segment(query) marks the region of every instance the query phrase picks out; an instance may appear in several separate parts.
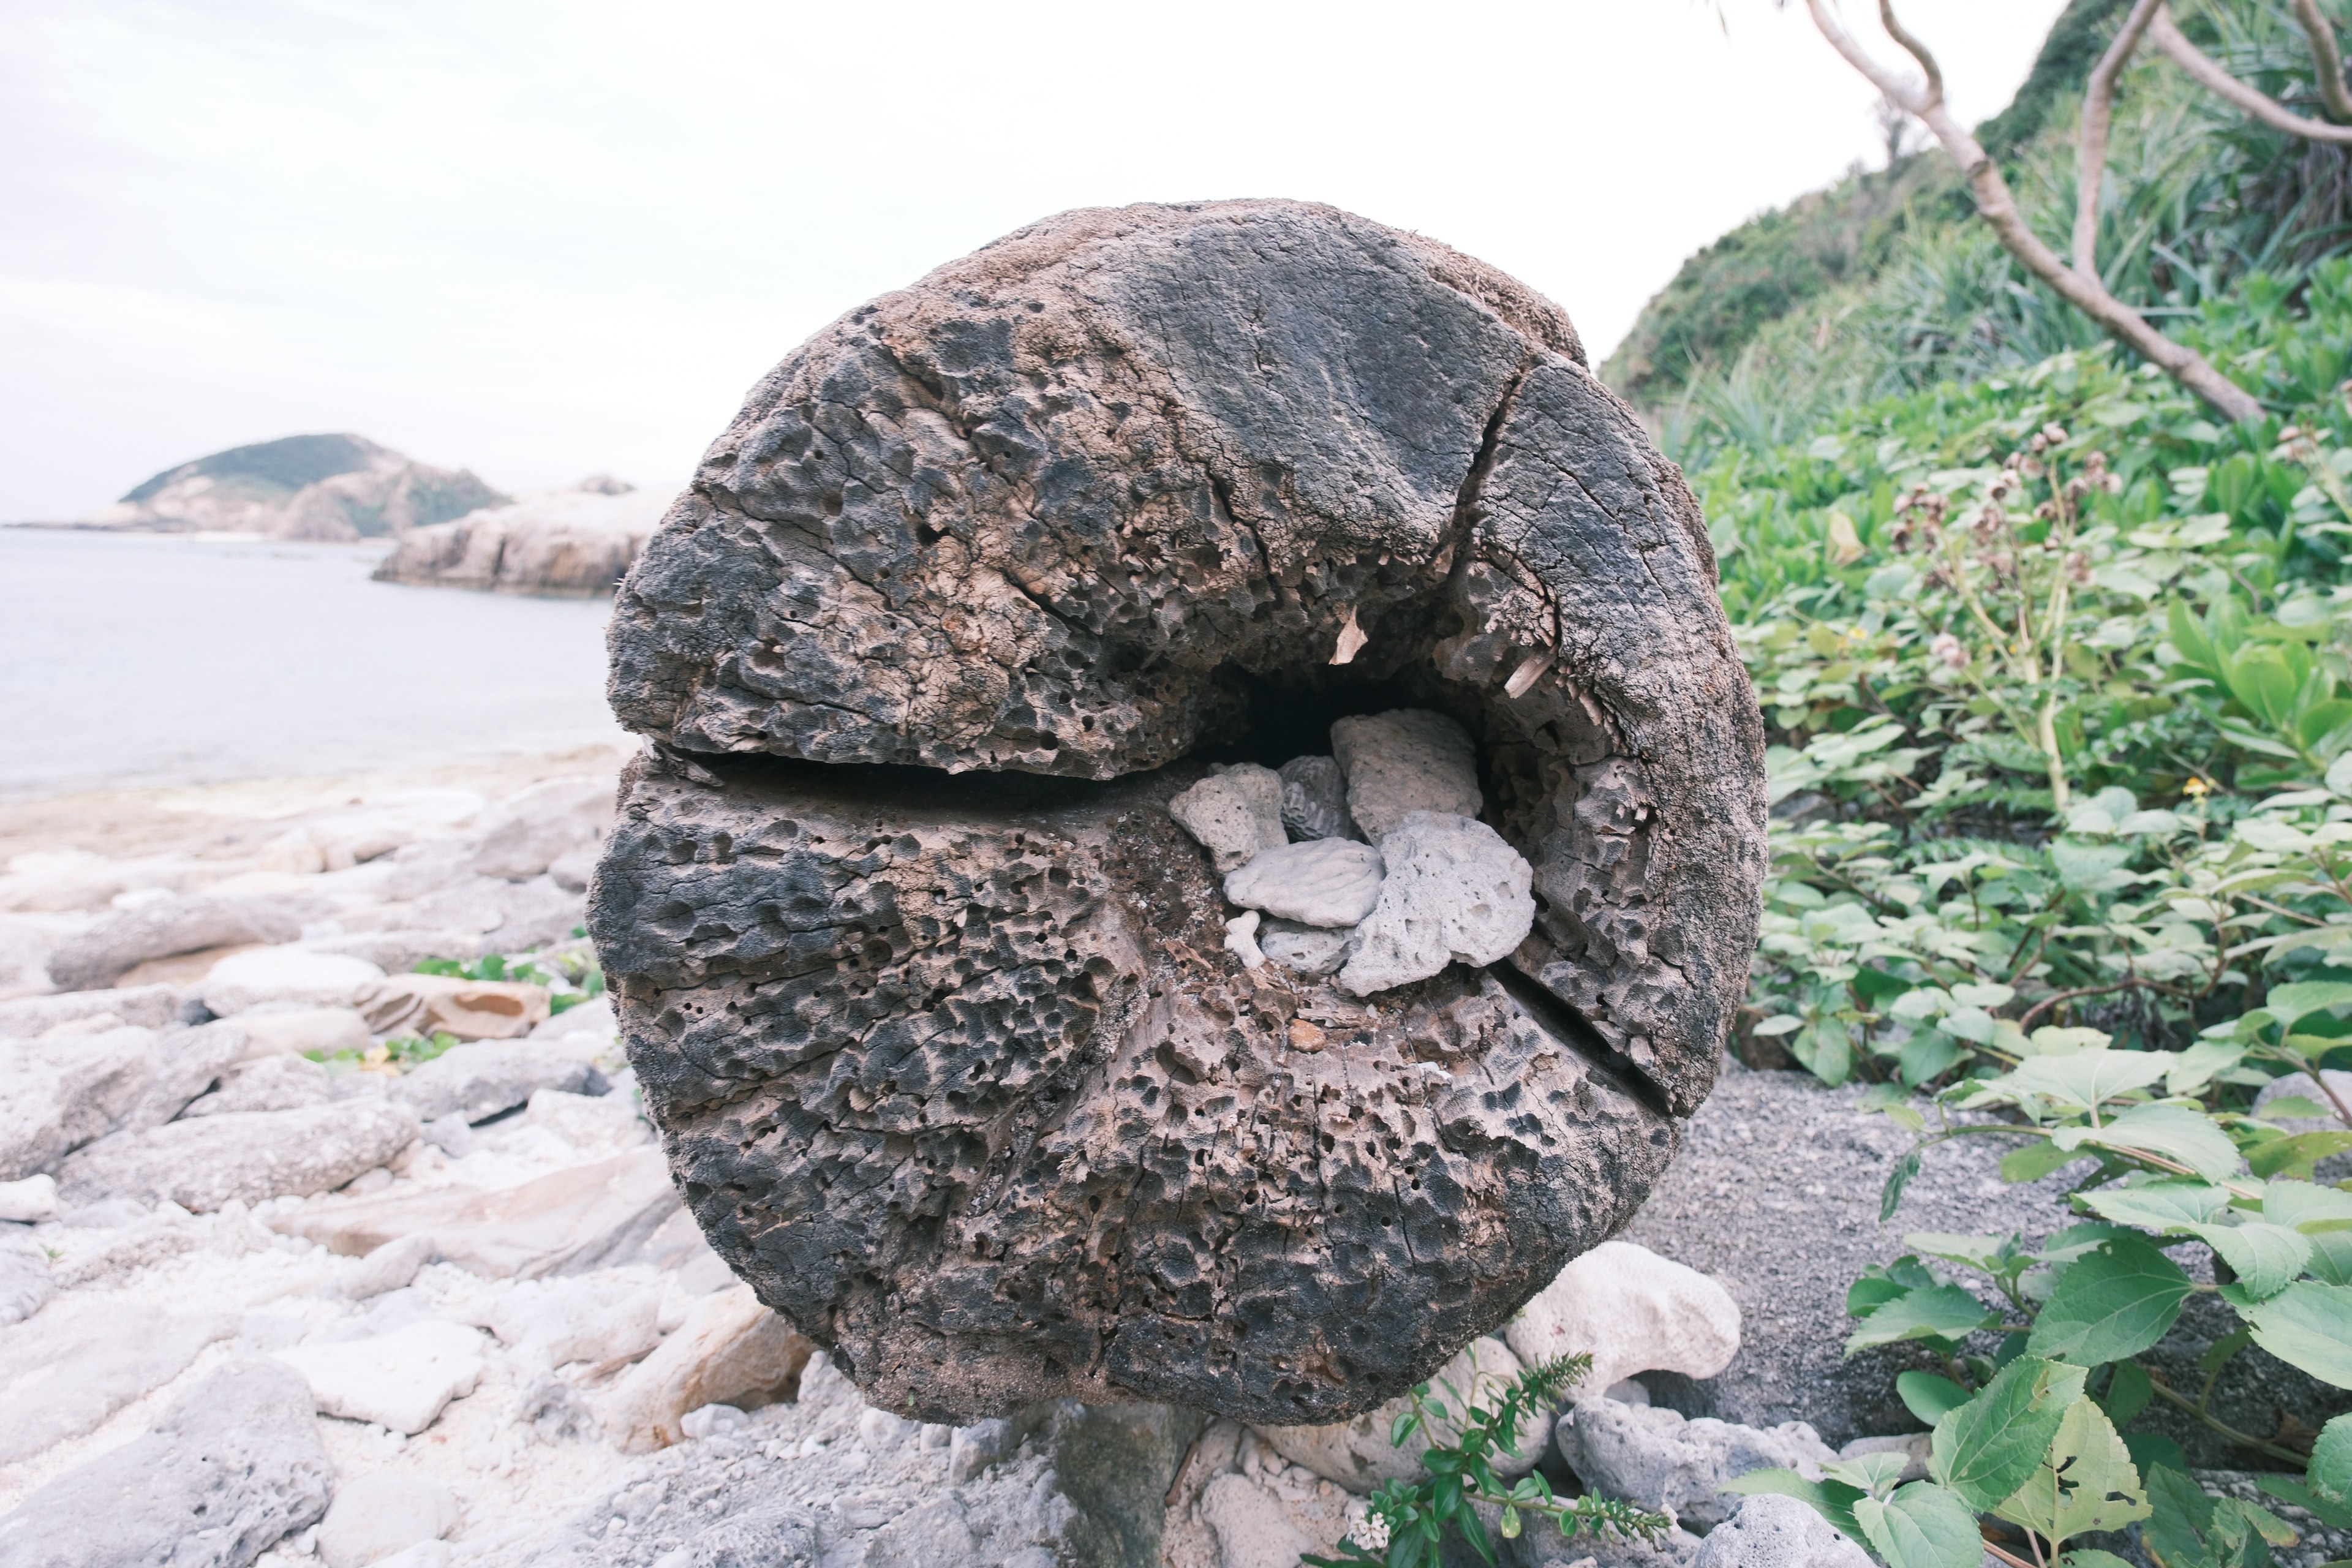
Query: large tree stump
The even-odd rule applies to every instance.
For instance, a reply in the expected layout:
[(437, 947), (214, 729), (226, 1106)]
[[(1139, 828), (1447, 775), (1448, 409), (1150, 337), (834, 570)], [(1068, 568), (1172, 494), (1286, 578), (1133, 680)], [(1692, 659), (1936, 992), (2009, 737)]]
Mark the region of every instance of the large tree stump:
[[(839, 320), (771, 373), (709, 455), (619, 595), (611, 637), (615, 710), (654, 743), (632, 769), (593, 900), (593, 927), (646, 1097), (691, 1207), (719, 1253), (886, 1407), (960, 1422), (1054, 1395), (1168, 1400), (1262, 1422), (1327, 1422), (1366, 1411), (1427, 1374), (1632, 1216), (1709, 1086), (1755, 940), (1764, 837), (1760, 721), (1717, 601), (1703, 521), (1679, 475), (1589, 370), (1568, 319), (1526, 288), (1439, 245), (1318, 205), (1249, 202), (1076, 212), (1034, 225)], [(1224, 908), (1207, 858), (1165, 809), (1213, 760), (1322, 752), (1330, 719), (1406, 704), (1453, 714), (1479, 743), (1487, 819), (1535, 868), (1537, 929), (1509, 961), (1358, 1000), (1323, 982), (1243, 965), (1222, 947)]]

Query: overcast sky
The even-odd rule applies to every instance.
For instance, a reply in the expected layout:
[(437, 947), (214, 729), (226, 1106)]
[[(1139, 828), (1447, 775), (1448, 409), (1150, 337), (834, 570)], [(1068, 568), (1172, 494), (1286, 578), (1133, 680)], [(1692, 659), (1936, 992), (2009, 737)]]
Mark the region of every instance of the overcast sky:
[[(1738, 221), (1878, 157), (1870, 89), (1792, 13), (1756, 1), (1617, 0), (1453, 6), (1194, 0), (1181, 5), (551, 0), (0, 1), (0, 520), (75, 517), (163, 468), (220, 447), (304, 431), (352, 430), (519, 492), (604, 470), (663, 487), (678, 482), (759, 374), (832, 317), (1033, 218), (1073, 206), (1246, 195), (1315, 198), (1439, 237), (1521, 277), (1567, 307), (1599, 360), (1685, 256)], [(2021, 79), (2061, 0), (1908, 0), (1904, 16), (1936, 47), (1967, 119), (1998, 110)]]

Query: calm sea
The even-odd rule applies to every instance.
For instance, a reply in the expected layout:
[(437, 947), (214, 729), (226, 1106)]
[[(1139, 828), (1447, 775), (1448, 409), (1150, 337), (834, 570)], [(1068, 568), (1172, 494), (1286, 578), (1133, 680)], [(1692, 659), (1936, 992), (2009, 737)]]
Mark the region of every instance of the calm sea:
[(97, 788), (166, 785), (425, 765), (501, 753), (548, 751), (620, 738), (602, 695), (608, 600), (545, 599), (373, 583), (367, 577), (384, 546), (221, 542), (0, 527), (0, 799)]

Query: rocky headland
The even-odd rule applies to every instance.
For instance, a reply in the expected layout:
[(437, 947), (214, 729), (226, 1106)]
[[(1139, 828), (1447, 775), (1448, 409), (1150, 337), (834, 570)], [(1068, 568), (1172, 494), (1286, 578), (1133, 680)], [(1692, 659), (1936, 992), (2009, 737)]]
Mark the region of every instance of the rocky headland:
[(657, 527), (669, 497), (598, 475), (570, 489), (542, 492), (405, 532), (373, 574), (377, 581), (537, 594), (602, 595), (612, 593)]

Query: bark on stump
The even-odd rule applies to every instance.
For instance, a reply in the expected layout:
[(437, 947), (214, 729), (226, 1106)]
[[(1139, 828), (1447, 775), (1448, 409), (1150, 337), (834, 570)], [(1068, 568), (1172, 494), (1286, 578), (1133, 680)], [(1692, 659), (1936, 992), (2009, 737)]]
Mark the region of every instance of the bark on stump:
[[(1632, 1216), (1710, 1085), (1756, 936), (1764, 840), (1761, 723), (1717, 600), (1703, 521), (1679, 475), (1592, 374), (1566, 316), (1521, 285), (1440, 245), (1320, 205), (1245, 202), (1075, 212), (1036, 224), (842, 318), (759, 384), (620, 591), (611, 634), (614, 709), (653, 744), (631, 769), (592, 900), (592, 925), (648, 1106), (704, 1232), (762, 1299), (836, 1354), (875, 1405), (961, 1422), (1047, 1397), (1166, 1400), (1259, 1422), (1332, 1422), (1371, 1408), (1432, 1372)], [(1330, 718), (1410, 704), (1454, 715), (1479, 742), (1487, 820), (1534, 865), (1538, 924), (1511, 961), (1359, 999), (1224, 952), (1218, 883), (1165, 804), (1216, 759), (1322, 752)]]

